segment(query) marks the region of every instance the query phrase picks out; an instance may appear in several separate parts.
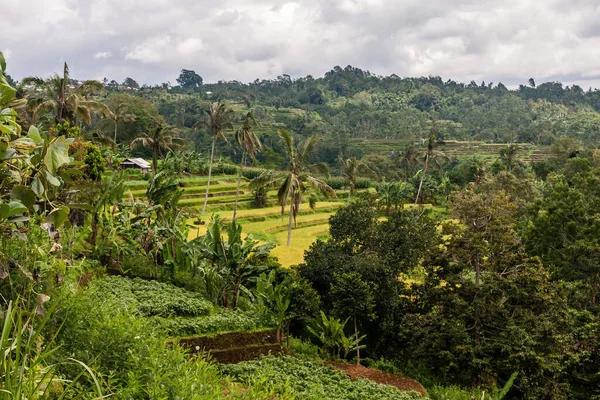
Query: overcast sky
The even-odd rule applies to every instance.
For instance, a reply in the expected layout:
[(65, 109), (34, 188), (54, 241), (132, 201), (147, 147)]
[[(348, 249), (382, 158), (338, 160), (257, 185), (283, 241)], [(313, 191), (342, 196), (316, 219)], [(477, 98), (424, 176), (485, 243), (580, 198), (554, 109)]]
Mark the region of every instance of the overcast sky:
[(63, 61), (68, 61), (72, 77), (122, 80), (129, 75), (141, 83), (154, 84), (170, 81), (173, 85), (182, 68), (193, 69), (208, 82), (234, 79), (246, 82), (259, 78), (273, 78), (284, 73), (297, 77), (306, 75), (321, 76), (335, 65), (345, 66), (349, 64), (382, 75), (416, 76), (435, 75), (464, 82), (474, 81), (501, 82), (512, 87), (532, 77), (538, 82), (555, 81), (600, 89), (600, 0), (326, 0), (136, 0), (0, 0), (0, 48), (7, 58), (9, 74), (18, 79), (30, 75), (45, 77), (61, 70)]

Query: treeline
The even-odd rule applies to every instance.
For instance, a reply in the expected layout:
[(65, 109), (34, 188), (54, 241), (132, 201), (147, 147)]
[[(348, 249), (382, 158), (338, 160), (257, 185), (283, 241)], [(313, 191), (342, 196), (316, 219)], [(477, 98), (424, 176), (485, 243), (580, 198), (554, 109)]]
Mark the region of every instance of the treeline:
[[(286, 74), (273, 80), (256, 80), (250, 83), (234, 81), (203, 85), (147, 88), (138, 92), (162, 107), (162, 112), (174, 122), (181, 122), (181, 113), (191, 115), (182, 125), (192, 126), (194, 100), (238, 102), (249, 108), (267, 107), (299, 109), (305, 112), (285, 113), (272, 113), (273, 122), (285, 124), (299, 134), (308, 135), (319, 133), (328, 138), (339, 136), (343, 138), (393, 138), (413, 140), (427, 136), (433, 128), (440, 139), (477, 140), (502, 143), (523, 142), (545, 145), (551, 144), (556, 137), (567, 136), (589, 143), (597, 142), (600, 125), (600, 92), (596, 90), (584, 90), (576, 85), (564, 87), (560, 82), (548, 82), (536, 85), (533, 79), (515, 90), (508, 90), (503, 84), (445, 81), (440, 77), (403, 78), (393, 75), (385, 77), (376, 76), (366, 71), (349, 66), (345, 68), (336, 67), (321, 78), (305, 77), (293, 79)], [(165, 94), (177, 94), (173, 100)]]

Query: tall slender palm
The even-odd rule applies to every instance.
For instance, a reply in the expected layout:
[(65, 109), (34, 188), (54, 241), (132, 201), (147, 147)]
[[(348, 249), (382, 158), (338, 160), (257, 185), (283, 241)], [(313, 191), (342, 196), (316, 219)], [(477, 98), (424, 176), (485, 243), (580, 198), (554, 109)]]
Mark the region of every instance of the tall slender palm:
[(356, 182), (361, 168), (362, 169), (367, 169), (368, 167), (365, 163), (353, 157), (346, 159), (340, 157), (339, 160), (342, 166), (342, 172), (344, 176), (348, 181), (349, 186), (348, 203), (350, 202), (351, 198), (356, 192)]
[(218, 137), (222, 137), (226, 142), (227, 140), (223, 132), (226, 129), (233, 129), (232, 121), (233, 115), (233, 111), (220, 101), (219, 103), (214, 103), (206, 110), (204, 110), (205, 118), (194, 125), (194, 128), (205, 127), (210, 133), (212, 137), (211, 155), (210, 157), (208, 178), (206, 188), (204, 203), (201, 213), (201, 217), (203, 216), (206, 209), (212, 172), (212, 168), (214, 159), (215, 144)]
[(181, 148), (186, 142), (185, 140), (178, 137), (179, 132), (177, 128), (167, 125), (163, 122), (155, 119), (155, 128), (152, 134), (142, 133), (138, 134), (138, 138), (134, 139), (131, 143), (131, 148), (142, 146), (151, 149), (153, 159), (152, 161), (153, 175), (156, 175), (158, 164), (157, 166), (159, 156), (163, 157), (163, 151), (172, 151)]
[(424, 168), (421, 175), (421, 178), (414, 204), (416, 205), (420, 197), (423, 183), (431, 161), (435, 161), (441, 168), (438, 158), (446, 158), (446, 155), (444, 153), (435, 150), (436, 140), (435, 135), (431, 135), (427, 142), (427, 151), (425, 157)]
[[(327, 175), (327, 169), (325, 164), (318, 164), (308, 165), (309, 157), (315, 146), (317, 141), (317, 137), (313, 136), (296, 146), (293, 138), (289, 132), (285, 129), (281, 129), (277, 132), (283, 143), (284, 149), (289, 159), (289, 163), (287, 172), (281, 173), (270, 171), (256, 178), (252, 181), (251, 186), (258, 187), (270, 184), (282, 183), (278, 190), (278, 201), (281, 206), (281, 214), (283, 215), (286, 207), (289, 202), (289, 218), (288, 227), (287, 246), (291, 246), (291, 237), (292, 225), (296, 220), (297, 215), (304, 196), (311, 188), (319, 192), (327, 197), (331, 196), (337, 198), (334, 190), (322, 180), (306, 174), (304, 171), (309, 170), (320, 172)], [(309, 200), (310, 207), (314, 209), (316, 205), (316, 198), (310, 195)]]
[(85, 81), (77, 86), (73, 86), (69, 73), (68, 65), (64, 62), (63, 76), (56, 74), (48, 80), (34, 77), (24, 78), (22, 84), (25, 88), (30, 88), (34, 90), (26, 90), (27, 95), (32, 112), (32, 122), (36, 120), (40, 115), (51, 111), (55, 112), (55, 122), (60, 123), (67, 121), (74, 126), (77, 119), (84, 121), (87, 125), (91, 124), (92, 113), (100, 113), (106, 116), (110, 116), (111, 112), (105, 105), (96, 100), (94, 96), (102, 91), (104, 87), (99, 81), (93, 80)]
[(246, 162), (246, 157), (249, 155), (253, 160), (255, 157), (255, 153), (262, 151), (262, 145), (257, 135), (251, 129), (259, 124), (258, 123), (250, 111), (245, 116), (241, 127), (237, 131), (235, 135), (236, 142), (242, 151), (242, 157), (238, 179), (235, 202), (234, 204), (233, 219), (235, 221), (237, 212), (237, 208), (241, 182), (244, 167)]
[(118, 99), (112, 104), (110, 104), (110, 110), (115, 124), (114, 127), (114, 143), (117, 143), (119, 122), (125, 122), (123, 123), (132, 122), (136, 120), (136, 116), (133, 112), (132, 105), (122, 99)]

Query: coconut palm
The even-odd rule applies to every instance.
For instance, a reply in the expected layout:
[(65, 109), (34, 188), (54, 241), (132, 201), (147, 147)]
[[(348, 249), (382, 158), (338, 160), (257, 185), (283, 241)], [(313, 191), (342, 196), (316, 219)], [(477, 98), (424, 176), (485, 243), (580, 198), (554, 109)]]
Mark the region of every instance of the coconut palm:
[[(278, 133), (283, 143), (284, 149), (289, 159), (288, 171), (281, 173), (269, 171), (254, 179), (251, 183), (251, 187), (260, 187), (266, 185), (281, 184), (278, 190), (278, 201), (281, 206), (281, 214), (283, 215), (286, 207), (289, 202), (289, 214), (287, 246), (291, 246), (291, 239), (292, 223), (296, 221), (297, 215), (305, 194), (312, 189), (328, 197), (330, 196), (337, 198), (333, 189), (322, 180), (306, 174), (304, 171), (311, 170), (327, 175), (327, 169), (325, 164), (320, 164), (308, 165), (309, 157), (314, 148), (317, 141), (317, 137), (313, 136), (296, 146), (294, 142), (294, 139), (288, 131), (284, 129), (280, 129)], [(316, 205), (316, 198), (313, 193), (309, 198), (310, 207), (314, 210)]]
[(441, 168), (439, 161), (440, 158), (447, 158), (445, 154), (439, 151), (435, 151), (436, 139), (435, 135), (431, 135), (427, 142), (427, 151), (425, 156), (424, 167), (421, 173), (421, 177), (420, 182), (415, 200), (415, 206), (418, 202), (419, 198), (421, 194), (422, 187), (430, 162), (433, 161)]
[(242, 125), (237, 131), (235, 135), (236, 142), (242, 151), (242, 157), (238, 179), (233, 214), (233, 220), (235, 221), (236, 217), (238, 201), (243, 170), (246, 162), (246, 157), (249, 155), (253, 160), (255, 157), (255, 153), (262, 151), (262, 145), (257, 135), (252, 130), (253, 127), (259, 125), (251, 112), (248, 112), (244, 117)]
[(136, 116), (133, 112), (132, 106), (128, 102), (121, 98), (119, 98), (112, 104), (110, 104), (110, 108), (111, 114), (115, 124), (114, 129), (114, 143), (117, 143), (118, 131), (119, 122), (123, 122), (126, 123), (135, 121)]
[(76, 125), (76, 119), (83, 121), (89, 126), (93, 114), (99, 113), (105, 116), (110, 116), (111, 112), (105, 105), (97, 101), (92, 97), (102, 91), (104, 87), (99, 81), (93, 80), (85, 81), (77, 86), (72, 85), (67, 63), (64, 63), (63, 76), (56, 74), (47, 80), (35, 77), (24, 78), (22, 84), (26, 89), (28, 99), (32, 115), (31, 119), (33, 123), (40, 115), (52, 111), (56, 113), (55, 118), (56, 123), (68, 122), (72, 125)]
[(342, 168), (342, 172), (344, 176), (348, 181), (349, 186), (348, 203), (350, 202), (351, 196), (356, 193), (356, 183), (359, 173), (361, 169), (368, 169), (368, 166), (363, 162), (353, 157), (346, 159), (340, 157), (339, 160), (341, 164)]
[(233, 115), (233, 111), (220, 101), (219, 103), (214, 103), (206, 110), (204, 110), (205, 118), (194, 125), (194, 129), (201, 127), (205, 127), (210, 133), (212, 137), (211, 155), (210, 157), (208, 178), (206, 188), (204, 203), (201, 213), (201, 217), (203, 216), (206, 209), (213, 165), (215, 146), (217, 138), (220, 137), (227, 141), (223, 131), (227, 129), (233, 129), (232, 121)]
[(131, 142), (131, 149), (141, 146), (148, 148), (152, 150), (152, 161), (153, 175), (156, 175), (157, 169), (158, 157), (163, 155), (163, 151), (172, 151), (180, 148), (187, 142), (179, 137), (178, 138), (179, 131), (177, 128), (167, 125), (162, 121), (155, 119), (155, 124), (156, 126), (152, 134), (142, 133), (138, 134), (138, 137)]
[(506, 166), (508, 171), (512, 171), (516, 163), (518, 163), (517, 156), (520, 151), (520, 147), (513, 143), (512, 143), (507, 146), (501, 149), (500, 152), (499, 157), (502, 163)]

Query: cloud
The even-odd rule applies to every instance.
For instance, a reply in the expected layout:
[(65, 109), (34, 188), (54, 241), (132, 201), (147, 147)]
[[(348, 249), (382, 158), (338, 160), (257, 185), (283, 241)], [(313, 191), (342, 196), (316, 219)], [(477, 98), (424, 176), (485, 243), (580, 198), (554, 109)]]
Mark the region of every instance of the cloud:
[(104, 51), (102, 52), (97, 52), (94, 56), (94, 58), (99, 59), (109, 58), (112, 54), (112, 53), (108, 51)]
[(182, 68), (193, 69), (208, 82), (224, 79), (251, 81), (257, 78), (272, 78), (282, 74), (320, 76), (334, 66), (353, 65), (377, 74), (407, 76), (436, 75), (465, 82), (482, 80), (517, 85), (534, 76), (536, 82), (559, 80), (566, 84), (600, 87), (600, 29), (597, 22), (600, 18), (600, 5), (594, 0), (508, 0), (501, 2), (490, 0), (429, 0), (301, 0), (223, 0), (219, 2), (204, 0), (94, 0), (83, 2), (67, 0), (23, 0), (4, 4), (0, 18), (0, 26), (11, 28), (3, 37), (3, 47), (13, 49), (8, 68), (11, 75), (20, 78), (28, 75), (47, 76), (60, 69), (61, 62), (68, 61), (74, 77), (105, 77), (121, 81), (127, 76), (149, 84), (175, 80)]

